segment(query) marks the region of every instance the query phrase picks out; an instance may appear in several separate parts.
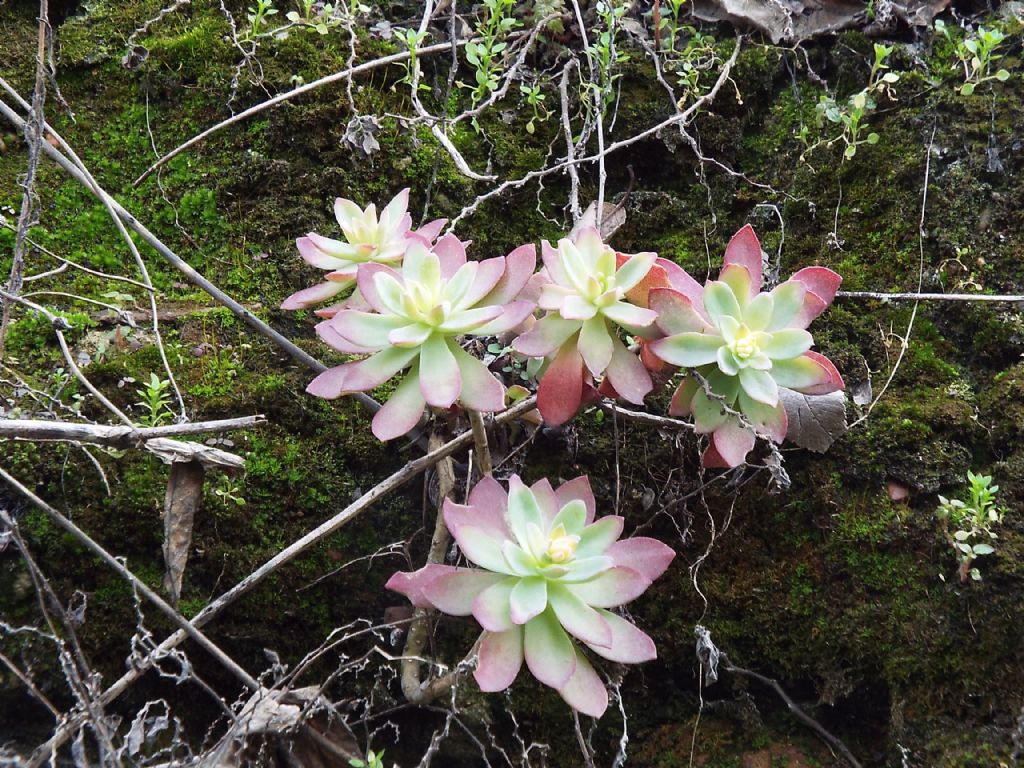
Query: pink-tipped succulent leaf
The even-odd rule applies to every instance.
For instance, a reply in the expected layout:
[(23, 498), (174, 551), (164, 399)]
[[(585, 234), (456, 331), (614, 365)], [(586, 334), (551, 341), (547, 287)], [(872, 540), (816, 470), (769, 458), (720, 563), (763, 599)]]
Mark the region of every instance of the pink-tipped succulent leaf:
[(581, 644), (600, 657), (619, 663), (637, 663), (656, 658), (655, 645), (643, 631), (610, 610), (637, 598), (669, 566), (675, 552), (657, 540), (641, 537), (619, 540), (624, 521), (620, 517), (608, 516), (595, 520), (595, 503), (587, 477), (579, 477), (554, 490), (546, 479), (527, 487), (516, 475), (510, 479), (508, 492), (489, 475), (476, 484), (466, 506), (445, 501), (444, 518), (463, 554), (476, 568), (468, 569), (431, 565), (413, 573), (395, 573), (387, 587), (406, 595), (418, 606), (429, 605), (454, 616), (473, 616), (484, 629), (475, 677), (483, 691), (500, 691), (512, 684), (524, 662), (539, 681), (556, 689), (574, 709), (600, 718), (609, 703), (605, 686), (580, 648)]
[(343, 309), (316, 328), (323, 341), (342, 352), (370, 354), (368, 358), (329, 369), (314, 379), (306, 389), (312, 395), (332, 399), (351, 392), (372, 390), (408, 368), (407, 373), (383, 408), (373, 417), (372, 430), (381, 441), (407, 434), (417, 423), (427, 405), (446, 409), (456, 402), (478, 411), (493, 412), (504, 408), (504, 387), (479, 360), (464, 351), (457, 340), (463, 335), (488, 336), (506, 332), (520, 324), (534, 309), (532, 302), (508, 300), (519, 294), (537, 261), (534, 250), (518, 249), (508, 256), (476, 262), (467, 261), (463, 244), (454, 236), (437, 254), (419, 240), (410, 240), (400, 271), (376, 262), (359, 266), (358, 287), (370, 310)]
[(733, 237), (726, 250), (723, 267), (718, 280), (708, 282), (700, 297), (672, 288), (651, 288), (648, 303), (658, 314), (657, 325), (666, 337), (649, 343), (649, 350), (666, 363), (695, 371), (699, 378), (686, 375), (673, 396), (670, 413), (677, 416), (693, 416), (698, 433), (711, 435), (711, 443), (704, 459), (707, 466), (738, 466), (755, 444), (755, 433), (725, 408), (742, 414), (758, 433), (781, 444), (788, 427), (786, 412), (779, 400), (780, 386), (808, 394), (825, 394), (844, 388), (843, 380), (830, 360), (810, 350), (814, 340), (805, 327), (831, 303), (842, 278), (822, 266), (806, 268), (769, 292), (762, 292), (761, 248), (752, 228), (748, 224)]

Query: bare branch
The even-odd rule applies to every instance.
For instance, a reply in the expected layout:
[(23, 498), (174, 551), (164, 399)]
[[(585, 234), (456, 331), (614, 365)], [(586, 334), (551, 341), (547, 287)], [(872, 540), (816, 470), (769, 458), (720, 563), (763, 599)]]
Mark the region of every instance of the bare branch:
[[(249, 310), (222, 291), (169, 248), (116, 201), (110, 200), (119, 218), (191, 282), (203, 290), (256, 331), (274, 343), (296, 360), (317, 373), (323, 372), (327, 367), (256, 316)], [(79, 168), (59, 151), (44, 141), (42, 147), (44, 153), (58, 164), (66, 172), (95, 193), (96, 189)], [(0, 114), (21, 131), (26, 122), (4, 102), (0, 100)], [(351, 396), (374, 413), (380, 409), (379, 403), (363, 393), (355, 393)], [(13, 95), (17, 93), (0, 77), (0, 86)], [(47, 125), (46, 130), (53, 130)]]
[(772, 688), (795, 717), (813, 730), (833, 749), (839, 752), (848, 763), (855, 768), (862, 768), (862, 764), (857, 760), (843, 742), (829, 732), (814, 719), (809, 716), (785, 691), (776, 680), (772, 679), (753, 671), (738, 666), (732, 663), (727, 655), (723, 651), (720, 655), (720, 661), (726, 671), (753, 679)]
[(944, 294), (937, 293), (899, 292), (892, 293), (867, 291), (838, 291), (835, 298), (862, 299), (888, 301), (936, 301), (994, 303), (1024, 303), (1024, 295), (963, 294), (959, 293)]
[[(13, 295), (19, 294), (23, 282), (26, 239), (29, 229), (36, 221), (36, 195), (34, 186), (40, 151), (43, 144), (43, 129), (45, 124), (44, 109), (46, 90), (46, 80), (45, 61), (50, 27), (48, 17), (48, 0), (40, 0), (35, 79), (31, 106), (25, 105), (30, 117), (22, 127), (28, 146), (28, 162), (23, 187), (22, 203), (17, 226), (13, 259), (6, 291)], [(3, 301), (0, 316), (0, 359), (3, 358), (7, 331), (11, 318), (12, 302), (8, 299)]]
[[(0, 467), (0, 475), (8, 484), (50, 517), (53, 522), (66, 531), (132, 585), (134, 589), (141, 593), (174, 623), (182, 629), (178, 630), (196, 642), (215, 658), (248, 687), (254, 690), (260, 690), (260, 684), (215, 644), (136, 576), (122, 563), (65, 516), (37, 496), (4, 469)], [(14, 528), (15, 524), (4, 511), (0, 511), (0, 517), (8, 525)]]
[(0, 439), (7, 438), (30, 440), (59, 440), (90, 443), (115, 447), (129, 447), (138, 446), (150, 439), (225, 432), (233, 430), (252, 428), (266, 423), (266, 418), (261, 415), (155, 427), (114, 426), (29, 419), (0, 419)]
[(531, 171), (516, 179), (509, 179), (477, 198), (452, 219), (446, 230), (450, 232), (466, 217), (475, 212), (484, 201), (498, 197), (508, 191), (522, 187), (531, 181), (565, 171), (572, 166), (598, 162), (609, 155), (657, 134), (666, 128), (676, 125), (685, 124), (692, 120), (702, 107), (714, 100), (724, 83), (728, 81), (732, 70), (738, 58), (743, 39), (742, 35), (737, 37), (733, 53), (723, 66), (713, 87), (686, 109), (630, 137), (608, 145), (600, 153), (570, 160), (565, 160), (547, 168)]
[(474, 436), (475, 456), (480, 475), (490, 474), (493, 468), (492, 459), (488, 440), (487, 429), (482, 415), (476, 411), (467, 409), (471, 427)]
[[(434, 451), (408, 463), (337, 514), (284, 549), (211, 603), (192, 619), (191, 626), (197, 628), (202, 627), (278, 569), (327, 536), (337, 531), (377, 501), (403, 485), (445, 457), (455, 453), (471, 444), (472, 432), (465, 432)], [(145, 661), (136, 665), (104, 692), (101, 701), (107, 705), (118, 697), (152, 665), (154, 658), (165, 654), (182, 643), (188, 634), (181, 628), (166, 639), (149, 654)], [(52, 737), (35, 751), (27, 763), (27, 768), (39, 768), (45, 764), (51, 754), (68, 740), (82, 722), (81, 715), (68, 715)], [(514, 420), (536, 407), (536, 395), (531, 395), (495, 417), (495, 422), (499, 424)]]
[[(449, 690), (454, 678), (454, 672), (443, 677), (421, 682), (420, 675), (423, 662), (421, 658), (429, 636), (430, 619), (434, 611), (418, 607), (415, 612), (413, 621), (407, 634), (401, 666), (401, 682), (404, 695), (410, 703), (419, 704), (429, 703)], [(437, 464), (438, 489), (435, 525), (426, 564), (443, 564), (451, 539), (443, 515), (443, 505), (455, 486), (454, 466), (450, 457), (446, 457)], [(445, 434), (438, 429), (431, 435), (431, 448), (436, 451), (442, 444)]]
[[(379, 58), (326, 76), (283, 93), (238, 113), (195, 136), (162, 157), (133, 182), (133, 186), (137, 186), (156, 170), (177, 155), (225, 128), (248, 119), (254, 115), (323, 86), (336, 82), (349, 79), (357, 75), (410, 59), (413, 52), (406, 51)], [(450, 49), (450, 43), (446, 42), (418, 49), (414, 52), (417, 58), (442, 53)], [(458, 45), (465, 45), (466, 41), (458, 41)]]

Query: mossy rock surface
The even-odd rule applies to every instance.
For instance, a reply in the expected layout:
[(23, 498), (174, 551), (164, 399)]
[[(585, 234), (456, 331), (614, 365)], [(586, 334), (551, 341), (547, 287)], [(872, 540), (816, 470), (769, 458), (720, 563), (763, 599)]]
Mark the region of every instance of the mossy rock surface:
[[(708, 766), (838, 764), (765, 687), (725, 673), (715, 687), (698, 686), (692, 628), (700, 622), (735, 663), (772, 677), (869, 766), (898, 765), (903, 746), (913, 766), (995, 766), (1009, 761), (1016, 718), (1024, 705), (1024, 321), (1020, 304), (920, 303), (841, 299), (812, 327), (820, 350), (835, 360), (850, 387), (870, 382), (877, 404), (849, 408), (858, 423), (823, 456), (785, 448), (790, 490), (769, 494), (767, 472), (752, 472), (733, 484), (699, 469), (697, 441), (587, 412), (563, 429), (543, 431), (517, 459), (527, 480), (589, 474), (602, 508), (625, 515), (628, 529), (663, 538), (679, 552), (674, 567), (629, 609), (658, 645), (660, 659), (622, 676), (631, 765), (667, 768), (691, 764)], [(881, 140), (844, 162), (840, 145), (809, 147), (821, 134), (814, 117), (822, 87), (806, 64), (844, 96), (864, 86), (872, 41), (852, 33), (808, 47), (807, 57), (747, 40), (733, 79), (691, 128), (709, 162), (703, 166), (679, 135), (651, 137), (608, 159), (608, 190), (615, 195), (634, 182), (614, 244), (623, 251), (656, 250), (702, 279), (714, 273), (729, 235), (749, 220), (782, 277), (813, 263), (834, 268), (849, 290), (1024, 293), (1024, 77), (992, 85), (991, 96), (960, 97), (951, 50), (943, 41), (901, 49), (892, 65), (903, 72), (898, 98), (870, 119)], [(58, 81), (75, 119), (50, 98), (47, 116), (107, 189), (188, 262), (312, 353), (333, 364), (342, 359), (315, 339), (313, 315), (278, 311), (282, 298), (319, 277), (296, 256), (294, 239), (309, 231), (332, 232), (331, 202), (338, 195), (379, 205), (409, 185), (414, 215), (455, 217), (483, 188), (462, 176), (424, 128), (384, 120), (377, 155), (363, 159), (342, 141), (353, 107), (365, 114), (409, 111), (397, 66), (357, 81), (350, 102), (344, 83), (328, 87), (220, 133), (167, 164), (157, 179), (131, 186), (156, 155), (266, 95), (245, 67), (232, 97), (238, 57), (220, 9), (193, 3), (139, 34), (149, 56), (134, 70), (122, 66), (126, 38), (160, 10), (158, 2), (101, 2), (68, 9), (58, 28)], [(310, 375), (143, 249), (162, 303), (181, 310), (162, 330), (191, 419), (264, 413), (267, 427), (225, 436), (248, 464), (232, 500), (209, 487), (197, 525), (180, 608), (187, 616), (414, 456), (417, 448), (375, 441), (365, 412), (353, 401), (324, 402), (303, 394)], [(422, 515), (423, 483), (415, 481), (297, 559), (208, 626), (209, 635), (251, 671), (267, 668), (266, 648), (293, 665), (335, 629), (362, 618), (377, 622), (403, 601), (382, 587), (392, 572), (421, 562), (433, 522)], [(154, 588), (160, 587), (164, 465), (147, 454), (97, 455), (110, 491), (81, 450), (50, 444), (3, 443), (2, 465), (120, 556)], [(78, 588), (90, 597), (80, 643), (107, 684), (120, 675), (137, 618), (129, 588), (7, 489), (0, 489), (35, 555), (65, 600)], [(131, 275), (134, 264), (100, 204), (51, 164), (43, 163), (38, 178), (42, 217), (32, 236), (40, 245), (99, 270)], [(559, 174), (482, 203), (459, 226), (479, 259), (563, 233), (568, 181)], [(68, 302), (69, 341), (90, 356), (86, 372), (119, 406), (139, 418), (137, 388), (161, 363), (144, 326), (107, 340), (111, 325), (80, 303)], [(995, 554), (981, 560), (982, 581), (962, 584), (936, 517), (937, 494), (959, 495), (968, 469), (995, 475), (1007, 513)], [(517, 94), (481, 118), (481, 135), (463, 121), (451, 135), (470, 164), (513, 179), (539, 166), (562, 133), (556, 114), (527, 134), (527, 113)], [(579, 754), (568, 712), (555, 694), (523, 677), (505, 701), (465, 691), (467, 719), (503, 735), (513, 733), (503, 706), (509, 701), (524, 739), (546, 742), (549, 765), (577, 765)], [(347, 67), (348, 39), (339, 31), (264, 42), (258, 57), (269, 93)], [(80, 386), (52, 374), (60, 355), (46, 323), (22, 312), (9, 330), (7, 353), (36, 374), (31, 384), (71, 407)], [(673, 115), (674, 108), (638, 50), (623, 71), (614, 142)], [(33, 80), (35, 6), (0, 5), (0, 75), (26, 94)], [(0, 693), (0, 737), (31, 747), (50, 727), (3, 671)], [(11, 549), (0, 560), (0, 618), (13, 625), (38, 620), (33, 590)], [(149, 675), (121, 708), (161, 695), (184, 710), (198, 737), (217, 712), (206, 699)], [(0, 212), (19, 209), (25, 147), (14, 132), (0, 126)], [(403, 742), (387, 749), (403, 765), (416, 763), (439, 716), (402, 714)], [(441, 625), (436, 648), (451, 663), (473, 642), (469, 620)], [(614, 705), (593, 736), (600, 758), (609, 765), (622, 731)], [(110, 285), (90, 274), (68, 272), (59, 289), (98, 298)], [(427, 61), (424, 100), (443, 112), (447, 72)], [(458, 736), (448, 743), (447, 766), (479, 765), (472, 744)], [(40, 669), (39, 680), (62, 707), (70, 707), (58, 670)], [(215, 685), (234, 691), (224, 673), (194, 651), (196, 668)], [(358, 42), (361, 57), (398, 50), (362, 29)], [(9, 271), (14, 235), (0, 228), (0, 275)], [(581, 170), (581, 199), (597, 196), (596, 170)], [(396, 684), (382, 692), (361, 678), (355, 690), (400, 700)], [(171, 626), (148, 610), (145, 626), (159, 636)], [(147, 305), (139, 289), (119, 299), (138, 311)], [(371, 636), (345, 650), (357, 655), (382, 639)], [(889, 483), (909, 489), (906, 501), (891, 501)], [(103, 412), (88, 400), (82, 414), (104, 420)], [(1019, 64), (1020, 40), (1010, 45), (1007, 62)], [(411, 537), (408, 563), (399, 546), (369, 557)], [(237, 21), (246, 17), (241, 3), (227, 3)], [(919, 237), (925, 177), (929, 193)], [(666, 392), (649, 405), (664, 410)]]

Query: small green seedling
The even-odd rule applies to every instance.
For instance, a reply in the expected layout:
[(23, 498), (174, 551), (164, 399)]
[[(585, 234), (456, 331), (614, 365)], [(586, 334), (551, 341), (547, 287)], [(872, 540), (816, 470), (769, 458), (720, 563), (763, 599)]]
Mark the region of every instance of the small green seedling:
[(532, 115), (525, 128), (529, 134), (535, 133), (537, 121), (545, 121), (552, 113), (544, 107), (545, 96), (542, 92), (540, 83), (534, 83), (530, 84), (522, 83), (520, 86), (520, 92), (525, 96), (527, 104), (532, 110)]
[[(963, 67), (964, 73), (964, 82), (958, 89), (963, 96), (972, 95), (978, 86), (986, 82), (994, 81), (1005, 82), (1011, 77), (1009, 71), (1004, 68), (995, 69), (994, 64), (1004, 57), (996, 52), (1006, 39), (1006, 35), (998, 29), (989, 29), (979, 26), (976, 32), (969, 34), (956, 44), (956, 54)], [(951, 34), (942, 21), (936, 21), (936, 30), (952, 40)]]
[(480, 41), (468, 42), (465, 47), (466, 60), (474, 69), (474, 84), (468, 85), (460, 81), (458, 85), (471, 91), (472, 106), (475, 107), (498, 89), (500, 85), (500, 76), (504, 72), (508, 46), (507, 39), (509, 34), (522, 23), (512, 15), (516, 4), (513, 0), (484, 0), (481, 9), (482, 17), (476, 28), (476, 36)]
[(155, 427), (160, 425), (171, 418), (172, 414), (169, 408), (170, 398), (168, 391), (170, 384), (169, 380), (160, 379), (155, 373), (151, 373), (148, 381), (140, 388), (136, 390), (137, 395), (142, 399), (135, 404), (146, 410), (140, 423), (148, 427)]
[(232, 504), (239, 506), (243, 506), (247, 503), (244, 498), (240, 496), (240, 486), (235, 480), (225, 475), (220, 475), (217, 484), (213, 492), (226, 507)]
[(372, 750), (369, 750), (365, 760), (356, 758), (349, 760), (349, 765), (353, 768), (384, 768), (383, 757), (385, 749), (377, 753)]
[(899, 81), (899, 75), (890, 71), (886, 61), (896, 47), (874, 44), (875, 58), (866, 88), (850, 96), (845, 104), (840, 104), (830, 96), (823, 94), (816, 106), (819, 125), (826, 121), (842, 126), (843, 132), (840, 136), (824, 143), (829, 146), (841, 139), (845, 145), (843, 156), (845, 161), (852, 159), (860, 146), (877, 144), (881, 138), (878, 133), (870, 130), (865, 120), (877, 107), (877, 97), (884, 95), (892, 100), (896, 97), (892, 86)]
[(993, 529), (1002, 522), (1006, 510), (996, 505), (995, 500), (999, 487), (992, 484), (992, 477), (968, 472), (968, 500), (950, 499), (939, 495), (940, 505), (936, 512), (942, 524), (945, 536), (956, 553), (960, 563), (959, 574), (962, 583), (969, 578), (975, 581), (981, 581), (980, 571), (972, 565), (977, 557), (993, 554), (996, 550), (992, 544), (998, 537)]
[[(392, 35), (406, 47), (410, 55), (407, 62), (400, 62), (400, 66), (404, 69), (405, 74), (400, 82), (407, 85), (412, 85), (416, 71), (419, 65), (417, 55), (418, 49), (427, 37), (427, 32), (420, 32), (415, 29), (392, 29)], [(429, 86), (423, 83), (419, 83), (418, 90), (429, 90)]]
[(269, 23), (268, 18), (278, 14), (278, 10), (273, 7), (272, 0), (257, 0), (256, 5), (248, 8), (247, 19), (249, 23), (249, 27), (244, 36), (246, 40), (251, 40), (257, 37), (262, 31), (264, 26)]

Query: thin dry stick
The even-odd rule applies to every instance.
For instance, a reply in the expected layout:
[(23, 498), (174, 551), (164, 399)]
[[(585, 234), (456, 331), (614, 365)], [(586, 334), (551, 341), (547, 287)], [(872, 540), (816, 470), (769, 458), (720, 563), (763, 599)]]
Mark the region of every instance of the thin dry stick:
[[(151, 292), (155, 289), (140, 282), (127, 277), (107, 273), (87, 267), (79, 263), (56, 254), (30, 237), (25, 237), (26, 242), (40, 252), (60, 262), (62, 266), (44, 273), (34, 275), (26, 280), (33, 279), (38, 279), (46, 275), (57, 273), (69, 266), (76, 269), (107, 280), (124, 282)], [(4, 221), (0, 221), (0, 226), (13, 232), (17, 231), (15, 227)]]
[[(145, 263), (135, 244), (115, 210), (113, 198), (101, 188), (86, 166), (66, 141), (50, 126), (44, 123), (48, 129), (48, 133), (58, 144), (86, 179), (86, 184), (92, 193), (100, 200), (132, 255), (144, 283), (148, 290), (148, 299), (152, 315), (151, 324), (157, 349), (160, 355), (162, 365), (178, 402), (180, 415), (183, 421), (186, 417), (185, 403), (167, 357), (160, 331), (155, 292)], [(12, 96), (21, 103), (23, 108), (28, 106), (19, 98), (17, 92), (13, 92)]]
[(668, 429), (693, 431), (695, 427), (692, 423), (654, 414), (622, 408), (611, 401), (606, 400), (600, 404), (600, 408), (609, 414), (621, 416), (625, 419), (651, 426)]
[[(67, 684), (77, 703), (77, 708), (89, 724), (98, 748), (101, 763), (105, 766), (111, 763), (105, 757), (116, 754), (102, 704), (99, 700), (98, 689), (99, 682), (82, 651), (75, 626), (42, 570), (34, 559), (18, 529), (5, 510), (0, 510), (0, 516), (23, 560), (35, 590), (36, 601), (40, 612), (49, 630), (49, 634), (34, 630), (39, 635), (53, 641), (58, 653), (58, 662)], [(56, 614), (64, 629), (59, 630), (51, 614)], [(120, 766), (115, 759), (114, 764)]]
[[(930, 139), (926, 151), (926, 160), (918, 230), (919, 260), (919, 270), (917, 292), (920, 293), (923, 284), (924, 266), (924, 243), (925, 233), (924, 228), (927, 206), (931, 155), (937, 126), (933, 125)], [(909, 340), (920, 304), (916, 299), (908, 323), (906, 333), (901, 339), (900, 351), (885, 383), (874, 400), (870, 403), (862, 416), (849, 425), (848, 429), (852, 429), (867, 419), (870, 415), (874, 408), (884, 395), (891, 384), (909, 347)]]
[[(600, 88), (598, 65), (594, 57), (590, 52), (590, 46), (587, 35), (587, 29), (578, 0), (573, 0), (573, 7), (584, 49), (591, 64), (591, 86), (589, 90), (592, 99), (597, 132), (599, 165), (598, 180), (598, 194), (596, 204), (596, 226), (600, 231), (604, 210), (605, 189), (607, 176), (605, 164), (605, 142), (603, 121), (604, 115), (604, 94)], [(608, 29), (609, 45), (614, 38), (614, 27)]]
[[(426, 704), (448, 691), (453, 680), (452, 673), (443, 677), (421, 682), (422, 654), (429, 638), (430, 620), (433, 611), (417, 607), (406, 638), (401, 665), (401, 681), (403, 693), (409, 702), (415, 704)], [(427, 564), (443, 564), (451, 539), (443, 515), (443, 505), (455, 486), (454, 465), (450, 455), (438, 462), (436, 469), (438, 480), (438, 496), (434, 530), (427, 558)], [(431, 452), (435, 451), (443, 445), (444, 433), (437, 428), (430, 438)]]
[(0, 296), (10, 302), (15, 302), (23, 305), (43, 315), (50, 323), (67, 364), (76, 378), (105, 408), (128, 426), (134, 428), (133, 422), (94, 386), (82, 372), (74, 358), (62, 332), (71, 327), (64, 318), (54, 315), (45, 308), (19, 296), (0, 291)]
[(90, 443), (119, 447), (128, 447), (140, 444), (152, 438), (165, 438), (186, 435), (208, 434), (255, 427), (267, 422), (263, 415), (245, 417), (145, 428), (76, 423), (30, 419), (0, 419), (0, 439), (9, 438), (29, 440), (61, 440)]
[(0, 651), (0, 663), (3, 663), (10, 671), (14, 675), (25, 685), (31, 695), (35, 698), (59, 721), (62, 714), (45, 695), (36, 687), (31, 678), (22, 671), (10, 658)]
[(569, 206), (570, 214), (574, 222), (579, 220), (582, 215), (579, 199), (579, 179), (578, 170), (574, 162), (575, 158), (575, 147), (569, 112), (569, 106), (568, 85), (570, 73), (577, 63), (576, 58), (570, 58), (563, 69), (559, 85), (562, 124), (566, 145), (566, 157), (569, 164), (567, 168), (570, 179)]
[[(250, 689), (258, 691), (261, 685), (215, 644), (136, 576), (122, 563), (66, 517), (37, 496), (0, 466), (0, 475), (7, 483), (49, 516), (53, 522), (66, 531), (109, 566), (151, 602), (175, 624), (180, 627), (180, 631), (196, 642), (215, 658)], [(9, 527), (16, 525), (4, 512), (0, 511), (0, 516)]]
[(586, 768), (595, 768), (593, 758), (582, 731), (578, 712), (572, 708), (572, 715), (576, 737), (583, 757)]
[[(410, 462), (337, 514), (280, 552), (211, 603), (192, 619), (192, 627), (202, 627), (271, 574), (313, 545), (342, 527), (381, 498), (395, 490), (445, 457), (454, 454), (472, 442), (472, 432), (466, 432), (453, 439), (437, 450)], [(105, 691), (101, 699), (105, 706), (119, 696), (150, 667), (154, 660), (179, 645), (187, 635), (182, 629), (167, 638), (143, 660)], [(52, 753), (67, 741), (83, 721), (81, 716), (69, 715), (48, 742), (38, 748), (27, 763), (27, 768), (40, 768)], [(536, 407), (536, 395), (531, 395), (495, 417), (495, 422), (500, 424), (511, 421)]]
[[(496, 177), (492, 175), (483, 175), (474, 171), (440, 125), (442, 121), (431, 115), (419, 98), (421, 70), (418, 57), (411, 58), (412, 66), (412, 74), (410, 88), (410, 96), (412, 104), (418, 116), (429, 125), (432, 133), (435, 138), (448, 154), (460, 173), (473, 180), (480, 181), (493, 181)], [(421, 36), (425, 36), (434, 6), (433, 0), (429, 0), (423, 4), (423, 11), (418, 32)], [(451, 50), (451, 40), (446, 46)]]
[[(297, 87), (238, 113), (195, 136), (162, 157), (153, 164), (133, 182), (133, 186), (137, 186), (155, 171), (177, 155), (225, 128), (248, 119), (254, 115), (323, 86), (343, 80), (349, 79), (357, 75), (410, 59), (414, 51), (404, 51), (343, 70)], [(414, 50), (416, 58), (442, 53), (450, 50), (451, 44), (446, 42)], [(459, 40), (457, 45), (464, 45), (471, 40)]]
[(840, 291), (836, 293), (836, 298), (862, 299), (890, 301), (940, 301), (963, 302), (991, 302), (1024, 303), (1024, 295), (961, 294), (921, 293), (909, 292), (893, 293), (862, 291)]
[(829, 732), (815, 720), (805, 713), (782, 688), (777, 681), (755, 672), (735, 665), (729, 659), (725, 653), (721, 652), (719, 658), (721, 664), (726, 671), (756, 680), (772, 688), (783, 701), (795, 717), (818, 734), (831, 748), (839, 752), (848, 763), (855, 768), (863, 768), (862, 764), (857, 760), (843, 742)]
[(713, 87), (684, 111), (667, 118), (659, 123), (632, 136), (606, 146), (602, 152), (570, 160), (565, 160), (547, 168), (531, 171), (516, 179), (507, 180), (488, 192), (479, 196), (451, 220), (445, 231), (450, 232), (467, 216), (475, 212), (483, 202), (499, 196), (508, 190), (520, 188), (535, 179), (542, 178), (567, 170), (571, 166), (575, 166), (597, 162), (611, 154), (652, 136), (673, 125), (684, 124), (691, 120), (702, 107), (714, 100), (724, 83), (728, 81), (732, 69), (738, 58), (743, 37), (738, 35), (733, 53), (725, 63)]
[[(323, 372), (327, 367), (256, 316), (245, 307), (226, 294), (177, 255), (117, 202), (113, 201), (114, 210), (127, 226), (134, 231), (191, 282), (203, 290), (257, 332), (267, 338), (296, 360), (317, 373)], [(44, 141), (42, 147), (44, 153), (58, 164), (63, 170), (92, 191), (93, 187), (79, 169), (59, 151)], [(0, 99), (0, 114), (21, 131), (26, 122)], [(352, 397), (375, 414), (380, 408), (379, 403), (363, 393), (353, 393)], [(1, 77), (0, 86), (10, 93), (15, 93)], [(46, 130), (53, 130), (47, 125)]]
[(493, 467), (486, 426), (482, 416), (478, 411), (466, 409), (468, 414), (473, 434), (475, 450), (474, 454), (479, 472), (481, 476), (492, 473)]
[[(7, 289), (10, 294), (16, 295), (20, 292), (23, 281), (26, 238), (29, 229), (36, 220), (35, 192), (34, 187), (40, 149), (43, 144), (44, 109), (46, 90), (45, 63), (49, 28), (47, 0), (40, 1), (35, 80), (31, 107), (26, 106), (29, 116), (29, 122), (23, 128), (28, 147), (28, 160), (23, 189), (22, 204), (17, 226), (13, 259)], [(12, 302), (5, 299), (0, 316), (0, 359), (3, 359), (7, 330), (11, 319)]]

